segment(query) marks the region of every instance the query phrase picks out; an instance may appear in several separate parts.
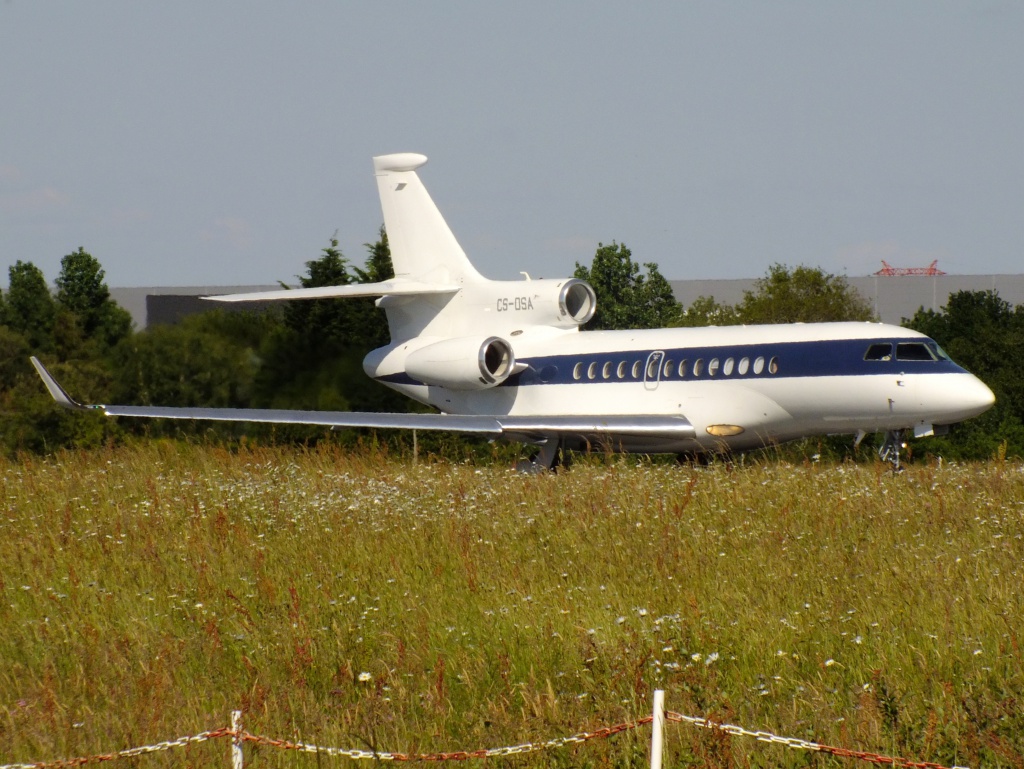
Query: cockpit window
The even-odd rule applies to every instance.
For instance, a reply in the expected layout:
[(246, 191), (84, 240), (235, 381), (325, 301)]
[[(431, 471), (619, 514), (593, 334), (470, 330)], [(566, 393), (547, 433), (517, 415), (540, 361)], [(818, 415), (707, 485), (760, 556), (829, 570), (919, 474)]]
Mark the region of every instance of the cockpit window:
[(936, 356), (927, 344), (917, 342), (897, 343), (897, 360), (906, 361), (932, 361), (936, 360)]
[(948, 361), (952, 361), (951, 357), (936, 343), (932, 342), (928, 343), (929, 348), (933, 351), (939, 360)]
[(891, 343), (877, 343), (869, 346), (864, 356), (864, 360), (869, 361), (887, 361), (892, 359), (892, 347)]

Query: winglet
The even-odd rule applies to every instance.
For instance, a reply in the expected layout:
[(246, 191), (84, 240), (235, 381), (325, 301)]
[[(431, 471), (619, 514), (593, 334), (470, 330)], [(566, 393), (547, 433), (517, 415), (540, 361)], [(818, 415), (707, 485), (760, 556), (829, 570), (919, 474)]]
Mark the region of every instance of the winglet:
[(59, 405), (67, 409), (76, 410), (90, 410), (90, 407), (84, 406), (73, 399), (61, 386), (50, 373), (36, 357), (32, 356), (30, 360), (50, 394)]

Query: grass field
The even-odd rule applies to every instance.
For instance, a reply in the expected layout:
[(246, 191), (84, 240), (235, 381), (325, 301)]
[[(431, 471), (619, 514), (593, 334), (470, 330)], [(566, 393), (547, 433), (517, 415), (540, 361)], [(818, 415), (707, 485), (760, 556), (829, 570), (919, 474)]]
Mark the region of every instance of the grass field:
[[(249, 732), (344, 747), (413, 752), (491, 747), (566, 735), (648, 714), (652, 689), (665, 688), (668, 709), (795, 737), (951, 765), (1024, 767), (1024, 590), (1024, 470), (1017, 464), (917, 465), (896, 477), (879, 465), (790, 465), (778, 462), (692, 469), (614, 458), (578, 463), (569, 473), (532, 478), (499, 467), (406, 461), (368, 452), (353, 456), (337, 450), (225, 449), (155, 443), (0, 464), (0, 764), (76, 756), (145, 744), (225, 725), (237, 707)], [(839, 766), (853, 763), (673, 724), (668, 731), (669, 766)], [(641, 766), (646, 760), (648, 728), (574, 748), (501, 761), (504, 766)], [(228, 766), (226, 740), (135, 761), (138, 766)], [(319, 766), (343, 761), (256, 747), (247, 749), (251, 766)]]

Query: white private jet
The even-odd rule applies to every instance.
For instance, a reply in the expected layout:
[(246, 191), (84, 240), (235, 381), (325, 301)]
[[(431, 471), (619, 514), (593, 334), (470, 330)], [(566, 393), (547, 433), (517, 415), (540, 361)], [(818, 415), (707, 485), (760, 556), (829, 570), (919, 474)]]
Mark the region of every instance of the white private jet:
[(52, 396), (64, 407), (121, 416), (311, 424), (339, 427), (433, 429), (490, 435), (537, 445), (536, 457), (523, 469), (548, 470), (561, 460), (561, 449), (599, 448), (617, 451), (693, 455), (746, 450), (813, 435), (885, 433), (880, 455), (898, 466), (903, 431), (922, 436), (945, 432), (948, 426), (984, 412), (995, 402), (991, 390), (952, 361), (933, 340), (915, 331), (889, 325), (857, 322), (580, 332), (597, 309), (593, 287), (576, 278), (497, 281), (484, 278), (471, 264), (416, 173), (428, 160), (421, 154), (403, 153), (375, 157), (374, 166), (396, 277), (385, 282), (208, 297), (223, 302), (317, 299), (376, 296), (387, 317), (392, 343), (367, 355), (363, 367), (370, 377), (442, 413), (417, 414), (83, 405), (74, 401), (35, 358), (33, 362)]

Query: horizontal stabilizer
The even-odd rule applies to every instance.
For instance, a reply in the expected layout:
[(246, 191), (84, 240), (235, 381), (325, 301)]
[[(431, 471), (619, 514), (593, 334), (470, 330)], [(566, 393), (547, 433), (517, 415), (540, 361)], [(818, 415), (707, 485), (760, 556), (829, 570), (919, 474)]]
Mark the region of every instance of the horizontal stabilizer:
[(278, 290), (202, 297), (208, 300), (224, 302), (275, 301), (281, 300), (285, 301), (311, 299), (369, 297), (392, 295), (450, 294), (459, 290), (458, 285), (426, 283), (409, 280), (396, 279), (374, 283), (360, 283), (334, 286)]
[(635, 415), (572, 415), (534, 416), (349, 412), (183, 407), (83, 405), (73, 399), (34, 356), (32, 362), (51, 395), (61, 407), (77, 410), (95, 410), (108, 416), (316, 425), (342, 428), (353, 427), (392, 429), (445, 430), (456, 432), (495, 435), (510, 435), (541, 439), (552, 434), (580, 436), (643, 436), (676, 439), (694, 437), (695, 431), (691, 423), (681, 416)]

